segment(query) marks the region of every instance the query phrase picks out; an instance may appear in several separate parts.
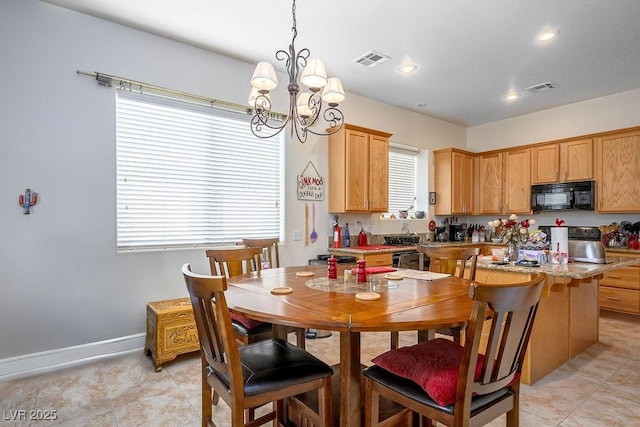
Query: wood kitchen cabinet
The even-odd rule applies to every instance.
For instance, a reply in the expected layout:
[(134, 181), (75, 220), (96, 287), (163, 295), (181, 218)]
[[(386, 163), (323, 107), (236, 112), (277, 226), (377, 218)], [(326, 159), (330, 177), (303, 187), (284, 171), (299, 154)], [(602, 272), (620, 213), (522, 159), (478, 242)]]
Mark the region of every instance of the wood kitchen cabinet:
[(358, 260), (365, 260), (367, 267), (376, 267), (385, 266), (389, 267), (393, 266), (393, 252), (389, 251), (383, 252), (375, 251), (375, 250), (363, 252), (355, 252), (351, 250), (343, 250), (330, 248), (329, 252), (335, 256), (354, 256)]
[(329, 136), (329, 212), (335, 213), (354, 212), (386, 212), (388, 208), (388, 153), (389, 139), (392, 134), (348, 124), (345, 124), (341, 130)]
[(503, 200), (502, 205), (504, 214), (521, 213), (527, 213), (531, 212), (531, 148), (523, 148), (521, 149), (513, 149), (505, 151), (503, 156), (504, 160), (503, 173)]
[(473, 188), (474, 154), (464, 151), (453, 148), (449, 149), (434, 151), (434, 159), (435, 175), (434, 188), (437, 195), (435, 208), (434, 211), (436, 215), (468, 214), (472, 213), (473, 201)]
[(495, 152), (482, 154), (478, 156), (478, 190), (477, 192), (478, 196), (477, 205), (479, 210), (479, 214), (502, 214), (503, 182), (503, 152)]
[(593, 139), (587, 138), (578, 140), (539, 145), (532, 148), (531, 162), (532, 174), (532, 184), (538, 184), (577, 181), (589, 180), (593, 179)]
[[(621, 268), (604, 273), (602, 278), (599, 283), (599, 303), (601, 309), (636, 314), (640, 314), (640, 266), (635, 265)], [(607, 258), (639, 258), (640, 254), (634, 254), (626, 252), (611, 252), (607, 249)]]
[(597, 211), (602, 212), (640, 212), (640, 130), (613, 133), (595, 138)]
[(479, 214), (501, 214), (526, 213), (531, 211), (531, 203), (530, 199), (531, 189), (531, 148), (517, 148), (498, 152), (482, 153), (478, 157), (478, 198), (477, 205)]

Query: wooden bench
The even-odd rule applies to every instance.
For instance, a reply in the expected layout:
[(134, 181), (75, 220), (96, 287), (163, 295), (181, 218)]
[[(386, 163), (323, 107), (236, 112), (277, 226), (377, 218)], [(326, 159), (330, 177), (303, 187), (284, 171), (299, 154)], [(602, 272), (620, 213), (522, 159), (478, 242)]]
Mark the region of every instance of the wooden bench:
[(152, 357), (156, 372), (162, 371), (162, 363), (173, 360), (179, 355), (200, 350), (200, 345), (192, 307), (189, 297), (169, 300), (149, 302), (146, 309), (146, 327), (145, 354)]

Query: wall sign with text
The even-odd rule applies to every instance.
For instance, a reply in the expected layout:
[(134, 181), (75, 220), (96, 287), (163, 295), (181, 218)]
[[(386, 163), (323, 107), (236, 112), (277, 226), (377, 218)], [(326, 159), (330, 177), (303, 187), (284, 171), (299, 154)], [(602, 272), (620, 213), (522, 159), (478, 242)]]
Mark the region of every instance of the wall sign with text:
[[(309, 161), (300, 175), (297, 176), (297, 200), (305, 200), (320, 201), (325, 199), (325, 180), (318, 172), (313, 163)], [(311, 164), (312, 170), (308, 170)]]

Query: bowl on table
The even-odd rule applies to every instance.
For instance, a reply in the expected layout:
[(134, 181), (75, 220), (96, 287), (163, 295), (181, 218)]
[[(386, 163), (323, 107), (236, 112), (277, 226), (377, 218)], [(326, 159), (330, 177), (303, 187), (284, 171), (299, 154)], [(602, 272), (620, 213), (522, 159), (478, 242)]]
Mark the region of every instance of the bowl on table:
[(501, 243), (502, 241), (502, 239), (500, 238), (491, 238), (491, 241), (494, 243)]

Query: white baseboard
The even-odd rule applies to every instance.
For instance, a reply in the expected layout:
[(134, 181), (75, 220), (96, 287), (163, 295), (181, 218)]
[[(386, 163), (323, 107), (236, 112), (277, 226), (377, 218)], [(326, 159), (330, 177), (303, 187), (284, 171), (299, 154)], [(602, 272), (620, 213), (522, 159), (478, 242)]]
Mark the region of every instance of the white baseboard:
[(145, 333), (133, 335), (92, 343), (35, 353), (4, 359), (0, 359), (0, 382), (8, 380), (56, 370), (127, 353), (134, 351), (143, 351), (145, 338)]

